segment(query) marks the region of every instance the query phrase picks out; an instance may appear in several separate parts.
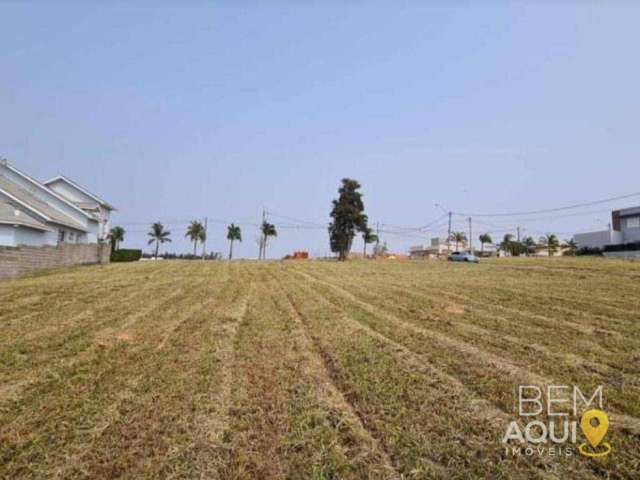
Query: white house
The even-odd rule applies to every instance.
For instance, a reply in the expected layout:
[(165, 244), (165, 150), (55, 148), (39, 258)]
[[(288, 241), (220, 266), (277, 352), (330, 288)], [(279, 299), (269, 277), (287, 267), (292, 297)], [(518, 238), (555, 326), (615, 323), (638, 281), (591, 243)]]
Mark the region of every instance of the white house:
[(574, 240), (579, 248), (585, 247), (594, 248), (602, 248), (607, 245), (615, 245), (640, 241), (640, 207), (633, 207), (612, 212), (612, 221), (608, 230), (584, 233), (574, 235)]
[(110, 228), (109, 223), (110, 214), (115, 208), (95, 195), (65, 177), (56, 177), (46, 182), (42, 183), (15, 168), (5, 160), (0, 160), (0, 245), (7, 246), (29, 245), (34, 246), (56, 245), (62, 243), (75, 243), (79, 244), (96, 243), (105, 240)]
[(432, 238), (429, 245), (418, 245), (410, 247), (409, 254), (412, 259), (427, 257), (427, 258), (441, 256), (456, 251), (462, 251), (467, 249), (467, 245), (465, 241), (458, 242), (458, 244), (452, 240), (449, 241), (445, 238)]

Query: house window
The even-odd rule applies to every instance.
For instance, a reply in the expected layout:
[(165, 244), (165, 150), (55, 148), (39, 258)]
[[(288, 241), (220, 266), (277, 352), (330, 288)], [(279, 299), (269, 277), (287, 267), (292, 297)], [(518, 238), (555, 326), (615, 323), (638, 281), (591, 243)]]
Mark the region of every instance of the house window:
[(640, 228), (640, 216), (636, 216), (638, 217), (631, 217), (627, 218), (626, 223), (627, 228)]
[(73, 232), (69, 232), (69, 236), (68, 237), (69, 243), (75, 243), (75, 234)]
[(67, 233), (63, 230), (59, 230), (58, 235), (58, 244), (64, 243), (65, 239), (65, 234)]

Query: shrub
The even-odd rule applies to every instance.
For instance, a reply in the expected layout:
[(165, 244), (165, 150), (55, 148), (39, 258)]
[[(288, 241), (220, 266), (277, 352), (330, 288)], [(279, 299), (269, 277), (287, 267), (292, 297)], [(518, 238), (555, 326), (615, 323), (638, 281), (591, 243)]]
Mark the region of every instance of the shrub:
[(116, 251), (112, 252), (111, 257), (111, 262), (131, 262), (140, 260), (142, 256), (142, 251), (137, 249), (121, 249)]
[(579, 256), (594, 255), (601, 256), (603, 251), (599, 248), (595, 247), (594, 248), (590, 247), (581, 247), (576, 251), (576, 255)]
[(609, 252), (633, 251), (640, 250), (640, 242), (633, 242), (629, 243), (614, 245), (606, 245), (602, 251)]

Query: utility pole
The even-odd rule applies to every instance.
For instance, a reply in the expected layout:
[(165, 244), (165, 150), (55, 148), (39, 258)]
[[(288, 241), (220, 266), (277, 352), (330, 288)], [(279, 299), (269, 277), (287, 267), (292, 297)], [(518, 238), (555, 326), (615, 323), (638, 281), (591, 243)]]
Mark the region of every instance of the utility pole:
[(206, 246), (208, 238), (208, 217), (205, 217), (204, 226), (204, 232), (205, 234), (203, 242), (202, 254), (202, 258), (204, 261), (206, 254)]
[(376, 222), (376, 243), (374, 249), (374, 259), (378, 253), (379, 249), (379, 222)]
[(446, 242), (447, 242), (447, 253), (450, 253), (451, 248), (451, 242), (452, 216), (452, 212), (449, 210), (448, 212), (441, 204), (437, 203), (436, 202), (435, 206), (448, 215), (448, 230)]
[(266, 245), (266, 239), (262, 231), (262, 225), (265, 223), (266, 219), (266, 212), (264, 208), (263, 207), (262, 214), (262, 222), (260, 228), (260, 246), (259, 259), (263, 259), (265, 255)]
[(472, 218), (470, 217), (468, 218), (469, 226), (469, 251), (473, 256), (473, 246), (472, 227)]
[(450, 210), (448, 213), (448, 225), (447, 244), (447, 253), (450, 253), (451, 239), (452, 218), (452, 213)]
[(521, 239), (521, 230), (519, 225), (517, 228), (517, 242), (520, 243)]

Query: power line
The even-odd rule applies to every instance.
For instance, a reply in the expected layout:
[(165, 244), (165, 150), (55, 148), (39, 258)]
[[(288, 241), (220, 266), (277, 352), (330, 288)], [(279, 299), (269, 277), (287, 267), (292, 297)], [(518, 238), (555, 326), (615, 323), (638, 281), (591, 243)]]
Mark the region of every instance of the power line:
[(586, 207), (634, 197), (640, 196), (640, 192), (636, 192), (630, 194), (594, 201), (571, 205), (567, 206), (548, 209), (520, 212), (483, 214), (481, 213), (470, 213), (452, 212), (456, 215), (463, 216), (495, 217), (513, 217), (547, 213), (551, 213), (578, 208)]
[(268, 211), (267, 213), (271, 216), (282, 219), (301, 224), (306, 224), (324, 228), (328, 227), (328, 223), (326, 224), (319, 222), (299, 219), (285, 215), (282, 215), (274, 212)]

